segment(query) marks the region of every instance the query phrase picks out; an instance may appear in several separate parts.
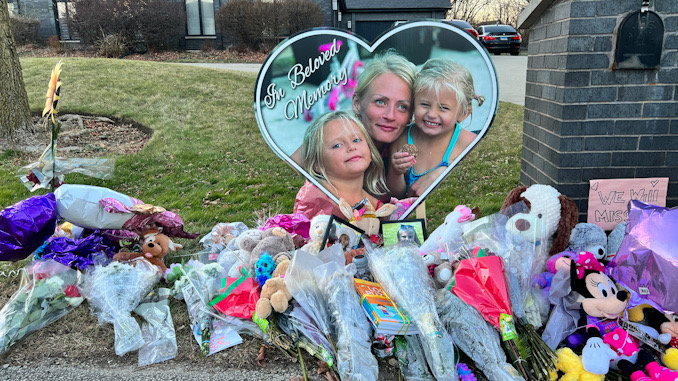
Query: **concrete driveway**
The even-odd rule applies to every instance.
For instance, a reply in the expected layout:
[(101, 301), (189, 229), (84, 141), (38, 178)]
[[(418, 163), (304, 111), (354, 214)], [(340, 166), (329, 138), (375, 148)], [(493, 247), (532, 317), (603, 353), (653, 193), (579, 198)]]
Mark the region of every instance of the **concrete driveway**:
[[(499, 84), (499, 100), (501, 101), (524, 105), (527, 62), (527, 56), (491, 55), (497, 73)], [(226, 63), (183, 63), (186, 65), (227, 70), (240, 71), (254, 73), (258, 73), (262, 64)]]

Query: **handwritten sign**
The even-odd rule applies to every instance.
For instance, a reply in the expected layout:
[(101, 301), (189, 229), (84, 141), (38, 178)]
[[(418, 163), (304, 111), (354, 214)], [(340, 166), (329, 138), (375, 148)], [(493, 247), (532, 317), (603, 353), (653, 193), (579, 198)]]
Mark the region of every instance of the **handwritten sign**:
[(596, 224), (605, 230), (611, 230), (618, 224), (627, 220), (628, 214), (627, 206), (629, 201), (634, 199), (662, 207), (666, 206), (666, 202), (668, 183), (669, 178), (636, 178), (634, 179), (600, 179), (590, 180), (589, 199), (587, 222)]

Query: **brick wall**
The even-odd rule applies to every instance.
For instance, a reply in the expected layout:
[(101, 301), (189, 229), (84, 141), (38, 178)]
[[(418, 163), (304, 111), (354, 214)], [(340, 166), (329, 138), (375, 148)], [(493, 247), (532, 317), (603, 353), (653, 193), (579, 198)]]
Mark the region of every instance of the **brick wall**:
[(525, 106), (521, 181), (527, 185), (538, 183), (552, 185), (577, 202), (581, 220), (585, 219), (588, 199), (588, 180), (601, 178), (670, 177), (667, 206), (678, 206), (678, 0), (654, 0), (652, 10), (658, 13), (664, 24), (664, 40), (660, 68), (644, 70), (613, 70), (617, 27), (627, 14), (640, 9), (640, 0), (554, 1), (530, 29), (530, 36)]

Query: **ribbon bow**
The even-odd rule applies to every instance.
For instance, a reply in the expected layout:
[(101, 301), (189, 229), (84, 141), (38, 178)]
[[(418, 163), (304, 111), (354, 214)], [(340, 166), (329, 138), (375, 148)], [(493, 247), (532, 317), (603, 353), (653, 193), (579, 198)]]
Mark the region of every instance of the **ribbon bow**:
[(584, 276), (585, 270), (594, 270), (604, 272), (605, 268), (595, 257), (592, 253), (585, 251), (581, 251), (578, 253), (578, 257), (575, 264), (577, 276), (581, 280)]

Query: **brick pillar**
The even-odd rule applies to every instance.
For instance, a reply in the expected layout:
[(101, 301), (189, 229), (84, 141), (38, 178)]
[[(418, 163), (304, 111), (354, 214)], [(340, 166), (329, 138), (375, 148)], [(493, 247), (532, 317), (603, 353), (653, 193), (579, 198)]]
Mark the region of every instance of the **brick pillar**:
[(599, 0), (595, 1), (568, 0), (553, 2), (530, 28), (521, 171), (521, 181), (527, 185), (538, 183), (551, 185), (577, 202), (581, 220), (586, 219), (589, 179), (670, 177), (667, 206), (678, 206), (678, 0), (653, 0), (653, 9), (663, 20), (665, 33), (660, 66), (654, 69), (617, 70), (613, 69), (617, 27), (625, 16), (640, 8), (640, 0)]

